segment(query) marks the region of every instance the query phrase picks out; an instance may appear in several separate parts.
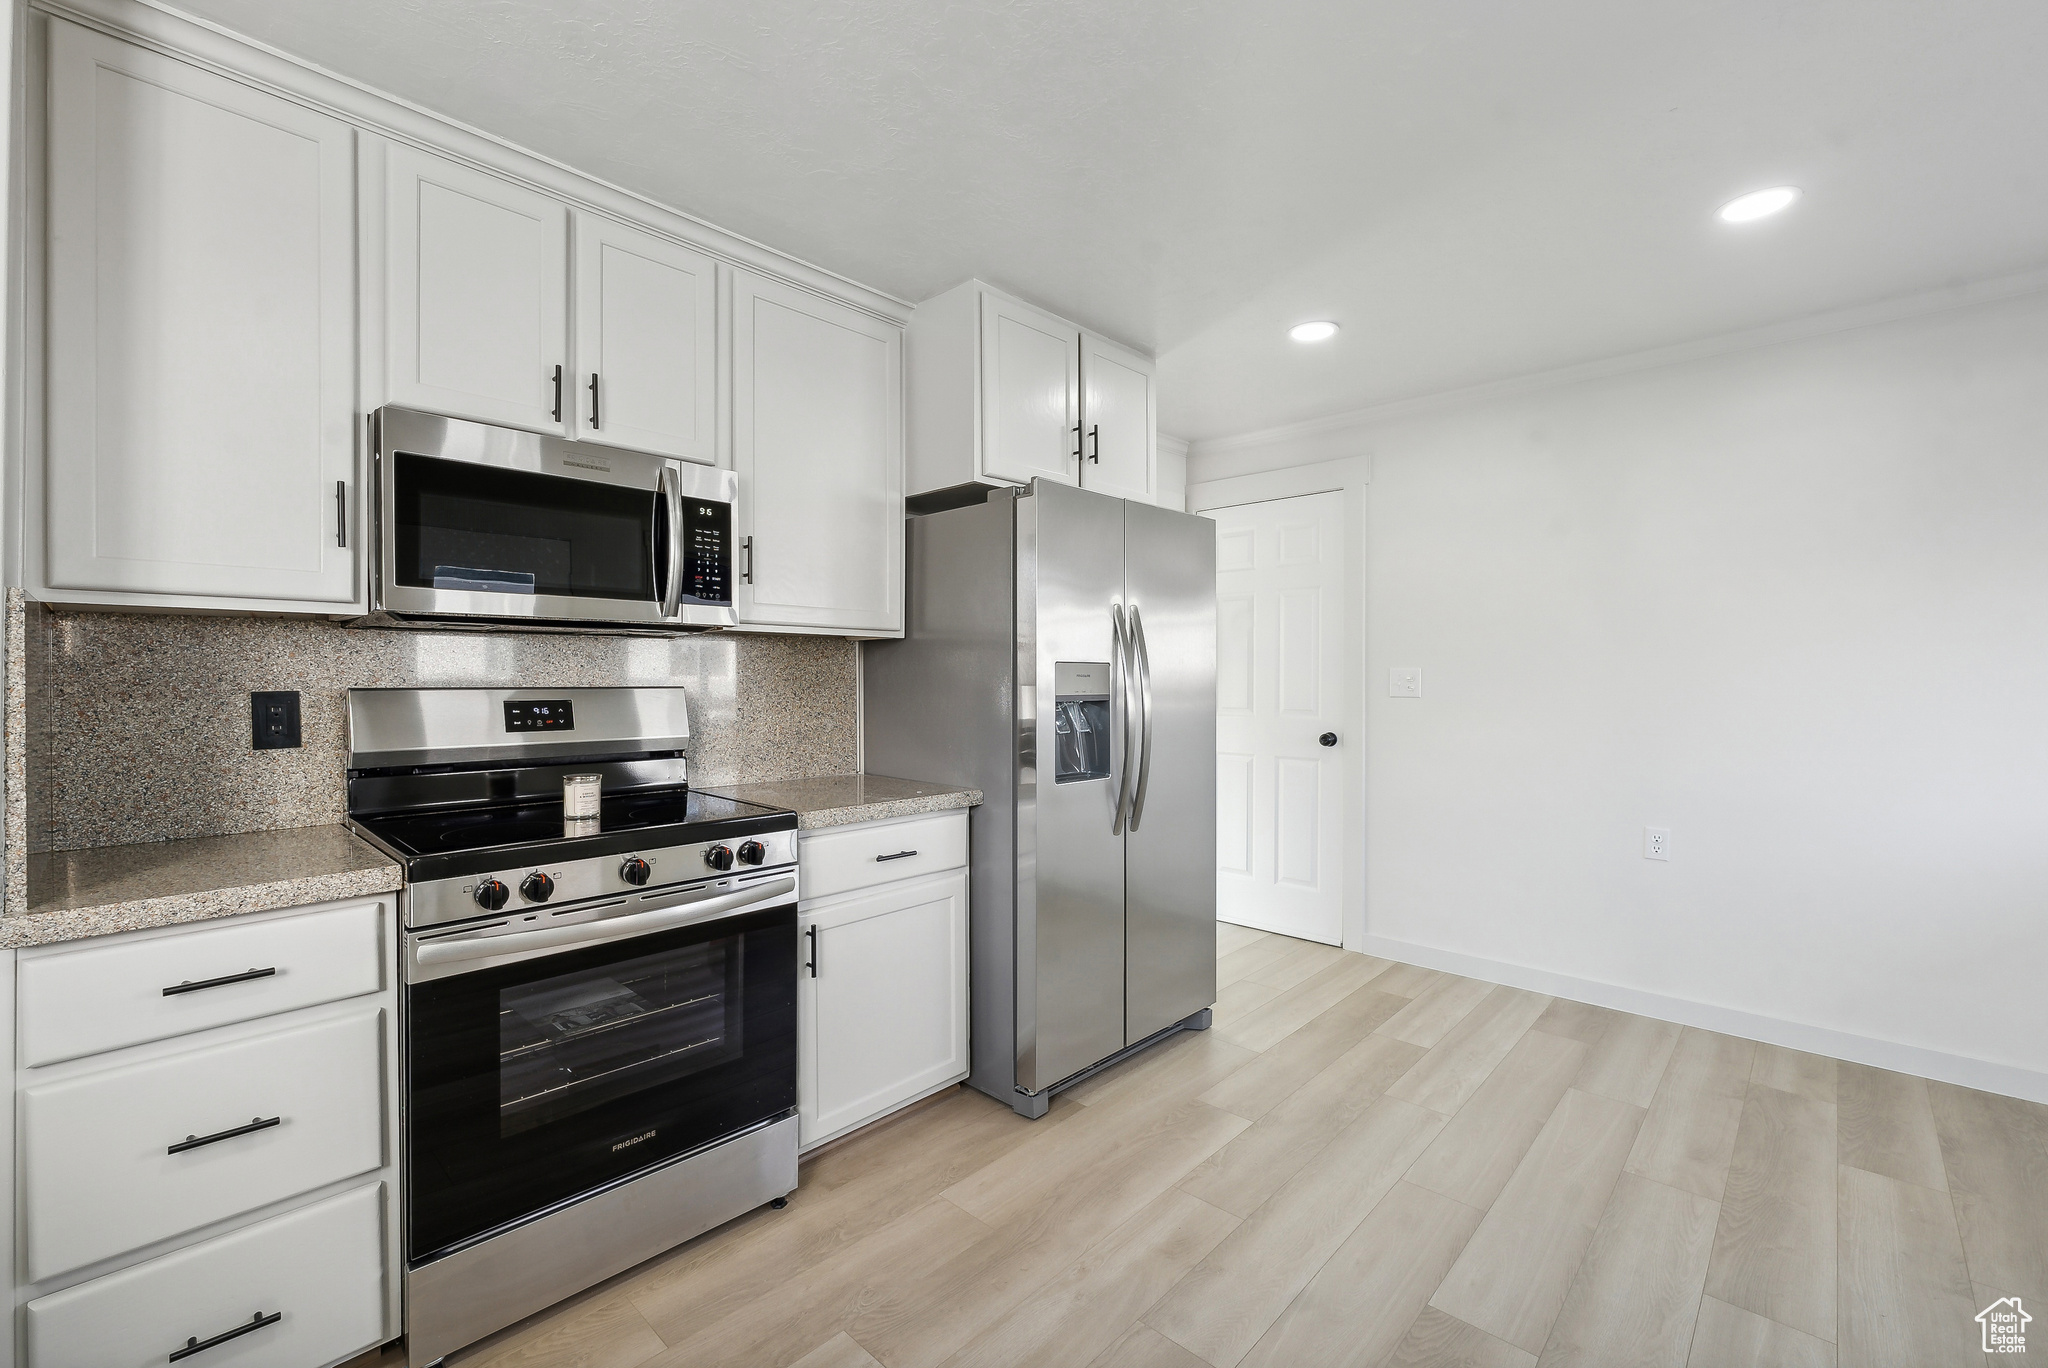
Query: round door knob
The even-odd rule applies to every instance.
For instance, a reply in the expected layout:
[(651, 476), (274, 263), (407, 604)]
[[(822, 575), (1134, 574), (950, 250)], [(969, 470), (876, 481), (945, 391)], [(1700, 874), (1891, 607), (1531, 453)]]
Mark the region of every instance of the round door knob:
[(554, 891), (554, 881), (546, 872), (535, 871), (528, 874), (523, 880), (520, 886), (520, 892), (528, 902), (544, 902), (549, 899)]
[(714, 870), (725, 871), (732, 868), (734, 861), (733, 851), (726, 845), (716, 845), (706, 849), (704, 853), (705, 863)]
[(620, 868), (620, 876), (625, 882), (637, 886), (645, 885), (651, 876), (651, 868), (646, 860), (636, 856), (625, 859)]
[(1333, 747), (1338, 744), (1339, 736), (1333, 732), (1325, 732), (1318, 738), (1320, 746), (1327, 747)]
[(505, 906), (510, 897), (510, 891), (504, 883), (495, 878), (478, 884), (474, 890), (474, 900), (481, 907), (490, 911), (498, 910)]
[(764, 862), (766, 854), (765, 844), (755, 840), (748, 840), (740, 845), (736, 851), (740, 864), (758, 866)]

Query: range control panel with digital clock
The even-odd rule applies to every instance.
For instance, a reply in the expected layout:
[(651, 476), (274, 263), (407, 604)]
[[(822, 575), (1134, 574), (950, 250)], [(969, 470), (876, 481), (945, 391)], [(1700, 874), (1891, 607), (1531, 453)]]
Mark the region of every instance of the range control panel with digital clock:
[(507, 732), (544, 730), (572, 730), (574, 726), (572, 705), (569, 699), (550, 700), (507, 700), (504, 705)]

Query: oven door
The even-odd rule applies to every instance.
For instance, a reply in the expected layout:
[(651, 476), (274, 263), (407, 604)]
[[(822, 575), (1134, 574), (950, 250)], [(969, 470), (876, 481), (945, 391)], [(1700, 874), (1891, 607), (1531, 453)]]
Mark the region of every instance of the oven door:
[(408, 1259), (418, 1265), (631, 1175), (792, 1112), (796, 1103), (796, 896), (794, 875), (786, 872), (735, 891), (682, 890), (664, 899), (636, 899), (615, 915), (528, 930), (545, 919), (523, 917), (438, 936), (408, 936), (407, 1058)]
[(734, 474), (638, 453), (386, 407), (375, 415), (377, 545), (376, 608), (399, 615), (686, 626), (731, 626)]

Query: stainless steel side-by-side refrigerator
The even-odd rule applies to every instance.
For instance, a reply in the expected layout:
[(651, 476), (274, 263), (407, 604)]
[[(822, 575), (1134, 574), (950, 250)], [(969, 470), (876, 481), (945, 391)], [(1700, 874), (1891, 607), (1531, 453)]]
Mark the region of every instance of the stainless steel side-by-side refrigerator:
[(971, 1084), (1031, 1116), (1044, 1114), (1053, 1092), (1106, 1061), (1179, 1027), (1206, 1028), (1215, 995), (1215, 526), (1210, 520), (1042, 481), (907, 521), (907, 636), (864, 647), (865, 769), (981, 788), (986, 800), (971, 813)]

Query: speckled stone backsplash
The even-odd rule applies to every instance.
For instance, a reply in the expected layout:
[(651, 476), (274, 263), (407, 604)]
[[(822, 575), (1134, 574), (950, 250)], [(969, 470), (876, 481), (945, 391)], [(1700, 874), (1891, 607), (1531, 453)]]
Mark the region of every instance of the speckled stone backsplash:
[[(29, 851), (45, 851), (315, 825), (342, 820), (345, 797), (345, 692), (349, 687), (682, 685), (690, 691), (691, 782), (706, 785), (843, 773), (857, 769), (856, 646), (840, 638), (731, 634), (643, 637), (375, 630), (305, 620), (70, 612), (27, 603), (23, 622), (27, 757), (20, 774)], [(294, 689), (302, 693), (302, 748), (259, 752), (251, 748), (249, 692)]]

